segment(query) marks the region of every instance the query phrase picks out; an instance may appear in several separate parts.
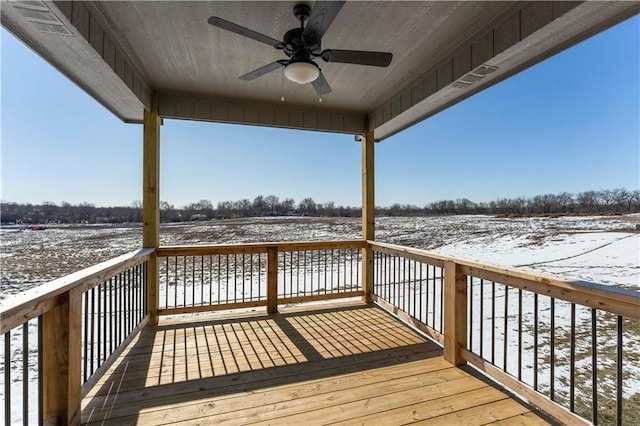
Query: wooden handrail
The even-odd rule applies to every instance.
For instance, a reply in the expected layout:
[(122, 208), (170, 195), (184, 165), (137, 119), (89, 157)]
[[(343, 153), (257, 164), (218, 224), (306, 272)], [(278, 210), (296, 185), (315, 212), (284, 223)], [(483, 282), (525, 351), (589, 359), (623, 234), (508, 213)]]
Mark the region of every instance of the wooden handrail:
[(155, 249), (141, 249), (109, 260), (36, 287), (9, 299), (0, 307), (0, 333), (4, 333), (58, 306), (60, 302), (59, 297), (77, 287), (83, 293), (122, 271), (148, 260)]
[(441, 267), (448, 261), (460, 265), (461, 273), (467, 275), (492, 281), (562, 300), (605, 311), (632, 319), (640, 319), (640, 292), (578, 280), (565, 279), (538, 273), (525, 271), (510, 267), (487, 264), (455, 257), (442, 255), (417, 249), (372, 241), (367, 242), (377, 251), (403, 257)]
[[(521, 379), (521, 360), (522, 342), (520, 333), (518, 340), (518, 376), (510, 374), (507, 367), (507, 298), (509, 288), (519, 289), (519, 334), (522, 321), (522, 291), (572, 303), (571, 351), (575, 351), (575, 306), (592, 307), (592, 354), (594, 367), (597, 348), (595, 325), (597, 310), (618, 315), (618, 370), (622, 371), (622, 318), (640, 320), (640, 292), (577, 280), (565, 279), (503, 266), (487, 264), (406, 247), (372, 241), (367, 242), (376, 253), (417, 261), (424, 265), (431, 265), (442, 268), (440, 278), (444, 296), (440, 307), (443, 317), (442, 335), (425, 323), (416, 317), (415, 306), (413, 312), (402, 304), (397, 305), (378, 294), (375, 299), (378, 304), (397, 315), (411, 325), (433, 337), (444, 346), (444, 359), (455, 365), (470, 364), (495, 380), (544, 410), (548, 414), (566, 424), (592, 424), (573, 411), (573, 404), (563, 405), (553, 398), (553, 390), (549, 396), (540, 391), (535, 383), (539, 374), (535, 371), (534, 385)], [(482, 279), (504, 286), (504, 352), (502, 369), (494, 364), (493, 356), (495, 349), (491, 347), (491, 361), (483, 357), (482, 340), (482, 324), (484, 320), (482, 308), (482, 281), (479, 288), (480, 296), (480, 352), (473, 352), (473, 327), (478, 315), (473, 313), (474, 279)], [(620, 411), (622, 406), (622, 382), (617, 383), (618, 394), (616, 401)], [(549, 327), (551, 334), (555, 330), (553, 308), (555, 304), (551, 302), (551, 323)], [(539, 309), (535, 298), (534, 326), (537, 334), (539, 319), (535, 319)], [(406, 271), (398, 274), (401, 280), (406, 280)], [(552, 345), (550, 364), (555, 365)], [(378, 267), (384, 268), (390, 266), (383, 261)], [(598, 418), (597, 408), (592, 413), (592, 418)], [(435, 282), (433, 278), (433, 298), (436, 293)], [(537, 350), (538, 340), (534, 336), (534, 346)], [(597, 399), (593, 398), (592, 405), (597, 407)], [(490, 315), (496, 315), (494, 304)], [(593, 379), (596, 383), (591, 389), (597, 389), (597, 379)], [(400, 285), (408, 283), (399, 280)], [(392, 268), (396, 267), (395, 259)], [(466, 329), (471, 324), (471, 330)]]
[(291, 242), (272, 242), (227, 244), (176, 246), (163, 246), (157, 249), (157, 257), (191, 256), (215, 255), (226, 254), (244, 254), (267, 253), (269, 248), (276, 248), (278, 252), (342, 249), (360, 249), (365, 248), (367, 244), (365, 240), (339, 240), (337, 241), (313, 241)]

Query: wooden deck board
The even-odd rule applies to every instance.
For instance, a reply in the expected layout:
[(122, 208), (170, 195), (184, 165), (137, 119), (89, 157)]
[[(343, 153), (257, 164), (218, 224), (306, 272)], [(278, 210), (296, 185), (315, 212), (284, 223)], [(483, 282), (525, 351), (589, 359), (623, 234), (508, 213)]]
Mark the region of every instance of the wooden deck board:
[(442, 359), (442, 348), (418, 335), (379, 308), (360, 304), (283, 310), (280, 314), (245, 313), (234, 317), (222, 314), (164, 319), (157, 326), (145, 328), (83, 399), (82, 422), (88, 424), (186, 424), (402, 424), (418, 422), (433, 424), (547, 424), (536, 413), (467, 370), (454, 367)]

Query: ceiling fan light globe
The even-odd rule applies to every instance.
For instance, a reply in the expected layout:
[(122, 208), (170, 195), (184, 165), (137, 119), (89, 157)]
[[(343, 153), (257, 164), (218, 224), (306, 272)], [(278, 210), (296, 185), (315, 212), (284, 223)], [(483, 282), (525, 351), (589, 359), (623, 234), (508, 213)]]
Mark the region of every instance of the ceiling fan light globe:
[(314, 81), (318, 78), (320, 74), (320, 70), (316, 64), (312, 62), (307, 62), (301, 61), (291, 63), (285, 67), (284, 71), (285, 77), (291, 81), (300, 84), (304, 84), (309, 83)]

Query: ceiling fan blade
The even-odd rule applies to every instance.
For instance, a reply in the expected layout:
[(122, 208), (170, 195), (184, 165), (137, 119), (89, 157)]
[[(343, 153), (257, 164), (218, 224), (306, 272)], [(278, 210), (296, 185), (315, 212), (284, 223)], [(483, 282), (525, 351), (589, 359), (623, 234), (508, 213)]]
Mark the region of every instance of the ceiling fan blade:
[(327, 62), (332, 62), (345, 63), (383, 67), (387, 67), (390, 63), (393, 57), (393, 53), (381, 52), (360, 51), (348, 50), (324, 50), (320, 55), (323, 60)]
[(219, 17), (213, 16), (208, 19), (208, 23), (216, 27), (235, 33), (260, 42), (267, 44), (273, 47), (281, 43), (280, 41), (254, 31), (236, 24), (228, 21)]
[(321, 39), (343, 6), (346, 1), (316, 1), (314, 5), (302, 36), (309, 48), (312, 48), (318, 45)]
[(268, 73), (276, 70), (282, 68), (283, 65), (278, 61), (272, 63), (259, 68), (239, 77), (239, 79), (246, 81), (250, 81), (262, 76)]
[(318, 78), (311, 83), (319, 97), (327, 94), (331, 92), (332, 90), (329, 84), (324, 76), (322, 72), (321, 72)]

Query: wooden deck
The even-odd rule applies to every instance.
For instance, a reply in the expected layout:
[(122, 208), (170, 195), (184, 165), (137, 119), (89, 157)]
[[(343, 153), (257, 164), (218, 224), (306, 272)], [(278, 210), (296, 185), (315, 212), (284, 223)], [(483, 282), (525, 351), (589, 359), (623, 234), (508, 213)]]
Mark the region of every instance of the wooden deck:
[(360, 304), (281, 309), (281, 314), (246, 313), (227, 316), (221, 314), (161, 320), (158, 326), (145, 328), (83, 400), (82, 422), (92, 424), (141, 424), (156, 425), (177, 423), (187, 425), (226, 424), (392, 424), (421, 423), (449, 425), (458, 424), (549, 424), (547, 420), (468, 369), (455, 368), (443, 360), (441, 348), (423, 338), (379, 308)]

